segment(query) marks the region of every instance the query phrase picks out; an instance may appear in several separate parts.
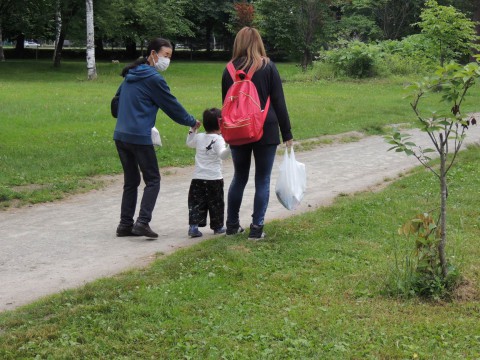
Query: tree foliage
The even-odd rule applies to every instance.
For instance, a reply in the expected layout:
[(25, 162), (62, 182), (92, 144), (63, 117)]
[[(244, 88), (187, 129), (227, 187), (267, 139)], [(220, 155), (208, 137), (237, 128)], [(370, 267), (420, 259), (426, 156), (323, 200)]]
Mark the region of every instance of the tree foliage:
[(425, 7), (420, 16), (421, 20), (418, 24), (425, 37), (431, 41), (432, 45), (431, 50), (439, 60), (441, 67), (447, 61), (457, 59), (464, 55), (470, 55), (474, 49), (479, 50), (479, 45), (475, 44), (478, 40), (475, 28), (475, 23), (469, 19), (461, 12), (451, 6), (442, 6), (438, 4), (436, 0), (428, 0)]
[(287, 0), (260, 0), (255, 4), (260, 13), (258, 24), (263, 31), (265, 39), (272, 45), (275, 50), (284, 52), (294, 57), (301, 57), (301, 64), (303, 69), (312, 64), (314, 56), (326, 41), (333, 36), (334, 13), (330, 6), (333, 2), (329, 0), (301, 0), (297, 1)]
[[(342, 18), (341, 22), (345, 24), (346, 30), (350, 30), (350, 34), (357, 36), (361, 40), (390, 39), (399, 39), (411, 34), (416, 30), (409, 25), (419, 20), (418, 19), (424, 0), (353, 0), (342, 6)], [(372, 24), (370, 28), (366, 26), (368, 23)]]
[[(102, 51), (104, 46), (126, 46), (128, 58), (138, 56), (137, 48), (153, 37), (161, 36), (169, 38), (175, 43), (187, 44), (193, 49), (206, 49), (209, 55), (214, 48), (230, 49), (234, 35), (242, 26), (254, 24), (261, 32), (269, 51), (279, 56), (285, 56), (299, 61), (304, 69), (309, 66), (320, 50), (330, 48), (340, 41), (358, 40), (364, 42), (392, 39), (401, 39), (420, 32), (420, 26), (425, 25), (424, 34), (437, 41), (442, 33), (449, 38), (458, 40), (453, 49), (442, 37), (442, 46), (431, 50), (446, 60), (467, 54), (466, 45), (462, 48), (461, 44), (475, 42), (473, 38), (464, 36), (471, 27), (462, 25), (465, 17), (451, 16), (452, 3), (472, 18), (480, 20), (480, 3), (476, 0), (438, 0), (441, 11), (439, 15), (440, 23), (446, 26), (438, 31), (430, 31), (435, 25), (436, 15), (430, 16), (431, 20), (419, 18), (426, 0), (140, 0), (136, 1), (122, 0), (96, 0), (94, 5), (95, 39), (96, 49)], [(12, 42), (18, 40), (19, 56), (23, 50), (23, 39), (33, 39), (42, 43), (55, 41), (56, 37), (56, 14), (58, 9), (62, 22), (60, 39), (67, 39), (81, 46), (85, 46), (85, 2), (81, 0), (0, 0), (0, 36)], [(444, 31), (449, 23), (462, 26), (453, 33)], [(62, 41), (57, 41), (57, 63), (61, 60)], [(479, 24), (476, 32), (480, 32)]]

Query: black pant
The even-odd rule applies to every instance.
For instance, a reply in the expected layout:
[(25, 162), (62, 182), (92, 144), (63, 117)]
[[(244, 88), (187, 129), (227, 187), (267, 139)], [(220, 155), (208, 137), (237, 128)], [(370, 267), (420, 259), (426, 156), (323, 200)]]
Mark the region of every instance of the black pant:
[(189, 220), (189, 225), (197, 225), (203, 228), (207, 223), (207, 215), (209, 212), (210, 220), (210, 228), (214, 230), (222, 228), (224, 224), (224, 183), (223, 179), (217, 180), (210, 180), (192, 179), (188, 196)]
[(139, 186), (141, 181), (140, 170), (146, 185), (143, 193), (139, 215), (137, 221), (148, 224), (151, 220), (153, 211), (160, 188), (160, 174), (156, 154), (153, 145), (138, 145), (115, 140), (116, 146), (124, 172), (124, 183), (121, 210), (121, 218), (120, 223), (128, 226), (133, 225)]

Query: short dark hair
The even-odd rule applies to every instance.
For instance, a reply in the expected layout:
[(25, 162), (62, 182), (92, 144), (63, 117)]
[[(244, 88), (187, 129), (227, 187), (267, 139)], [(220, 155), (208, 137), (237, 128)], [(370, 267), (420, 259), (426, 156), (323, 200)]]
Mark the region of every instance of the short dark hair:
[(218, 120), (221, 116), (221, 110), (217, 108), (212, 108), (205, 110), (203, 113), (203, 126), (206, 132), (210, 132), (214, 131), (219, 130), (219, 124)]

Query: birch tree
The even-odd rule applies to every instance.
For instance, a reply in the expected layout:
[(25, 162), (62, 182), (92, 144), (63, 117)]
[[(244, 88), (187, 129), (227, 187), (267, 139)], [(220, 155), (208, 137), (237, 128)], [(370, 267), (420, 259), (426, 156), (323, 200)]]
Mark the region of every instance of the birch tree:
[(88, 80), (93, 80), (97, 77), (95, 61), (94, 26), (93, 4), (93, 0), (86, 0), (86, 19), (87, 37), (86, 56), (87, 62), (87, 66)]
[(78, 21), (77, 16), (82, 7), (83, 0), (62, 0), (58, 2), (60, 11), (61, 26), (59, 28), (58, 41), (56, 44), (55, 48), (54, 67), (60, 67), (61, 65), (62, 51), (69, 27), (72, 22)]
[(60, 4), (60, 0), (56, 0), (55, 19), (55, 40), (54, 45), (53, 60), (55, 60), (57, 51), (57, 46), (59, 42), (61, 29), (62, 25), (61, 11)]

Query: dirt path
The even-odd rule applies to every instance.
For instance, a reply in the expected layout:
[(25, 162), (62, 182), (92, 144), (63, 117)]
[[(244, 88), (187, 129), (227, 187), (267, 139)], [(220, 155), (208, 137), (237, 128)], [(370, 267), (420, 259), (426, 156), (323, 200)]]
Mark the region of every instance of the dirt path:
[[(149, 242), (143, 238), (116, 238), (115, 231), (119, 216), (122, 182), (122, 177), (113, 177), (110, 185), (104, 189), (72, 197), (67, 200), (0, 212), (0, 285), (0, 311), (11, 309), (64, 289), (76, 287), (98, 278), (112, 275), (133, 267), (145, 265), (159, 253), (167, 254), (212, 236), (209, 230), (204, 231), (204, 238), (190, 240), (187, 236), (188, 219), (187, 196), (192, 168), (171, 169), (168, 175), (162, 175), (161, 189), (151, 226), (155, 230), (159, 232), (159, 240)], [(337, 195), (371, 189), (398, 175), (408, 169), (418, 165), (415, 159), (400, 153), (387, 152), (389, 145), (379, 136), (364, 138), (356, 142), (334, 144), (296, 153), (297, 160), (305, 163), (307, 171), (307, 191), (303, 203), (299, 209), (292, 212), (285, 210), (275, 198), (274, 188), (280, 157), (275, 160), (271, 197), (266, 220), (286, 217), (315, 209), (331, 203)], [(241, 224), (249, 226), (253, 200), (253, 183), (252, 178), (247, 187), (241, 213)], [(471, 128), (466, 139), (468, 143), (480, 142), (480, 126)], [(232, 176), (232, 160), (227, 160), (224, 164), (226, 191)], [(416, 144), (429, 145), (425, 135), (417, 131), (410, 131)]]

